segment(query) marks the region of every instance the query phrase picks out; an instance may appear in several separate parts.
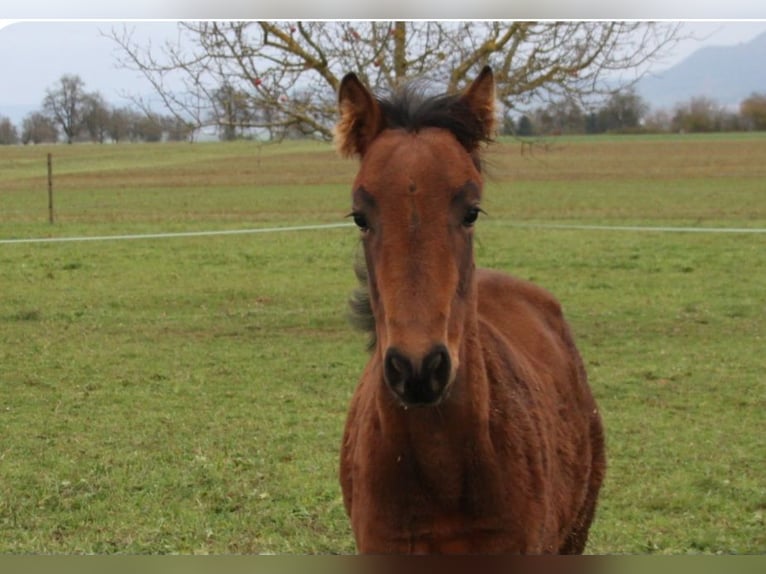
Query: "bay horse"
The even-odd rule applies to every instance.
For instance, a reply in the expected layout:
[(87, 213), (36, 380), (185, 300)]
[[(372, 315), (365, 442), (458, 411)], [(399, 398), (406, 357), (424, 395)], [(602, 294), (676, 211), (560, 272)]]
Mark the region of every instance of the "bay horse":
[(358, 156), (361, 165), (352, 187), (352, 216), (361, 233), (363, 293), (356, 301), (357, 311), (367, 311), (372, 340), (370, 356), (350, 403), (341, 449), (340, 481), (357, 548), (361, 553), (583, 553), (605, 470), (604, 440), (601, 419), (587, 381), (585, 369), (558, 301), (543, 288), (500, 272), (475, 268), (473, 242), (482, 193), (481, 147), (492, 140), (495, 120), (495, 80), (487, 66), (463, 93), (428, 98), (407, 87), (387, 99), (376, 98), (353, 72), (343, 78), (338, 93), (339, 119), (335, 129), (335, 144), (342, 156)]

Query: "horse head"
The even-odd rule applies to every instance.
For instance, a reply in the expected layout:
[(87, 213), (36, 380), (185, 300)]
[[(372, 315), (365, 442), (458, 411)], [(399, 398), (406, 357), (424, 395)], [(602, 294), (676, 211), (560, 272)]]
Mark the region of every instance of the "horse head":
[(370, 303), (375, 320), (376, 350), (382, 358), (384, 381), (404, 406), (436, 405), (446, 397), (460, 367), (460, 347), (466, 318), (475, 315), (466, 311), (476, 304), (473, 247), (474, 225), (481, 211), (482, 178), (479, 154), (481, 144), (491, 139), (494, 127), (494, 78), (488, 66), (462, 94), (427, 98), (406, 87), (389, 100), (376, 99), (354, 74), (345, 75), (339, 90), (340, 119), (336, 129), (336, 144), (342, 155), (359, 157), (361, 166), (353, 184), (351, 216), (360, 230), (366, 266)]

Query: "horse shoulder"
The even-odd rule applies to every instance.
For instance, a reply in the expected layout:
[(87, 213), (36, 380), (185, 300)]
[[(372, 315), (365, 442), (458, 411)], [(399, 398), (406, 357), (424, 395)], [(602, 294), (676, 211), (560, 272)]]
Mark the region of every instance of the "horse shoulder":
[[(500, 337), (492, 347), (491, 352), (513, 366), (514, 376), (508, 379), (495, 370), (496, 380), (491, 383), (502, 388), (510, 384), (516, 392), (521, 392), (535, 407), (534, 411), (545, 431), (564, 436), (580, 436), (584, 441), (601, 426), (593, 397), (588, 384), (586, 370), (559, 303), (548, 291), (528, 281), (495, 271), (481, 270), (478, 274), (478, 309), (481, 320), (490, 326)], [(497, 388), (495, 392), (508, 392)]]
[(477, 269), (478, 295), (478, 311), (480, 316), (499, 330), (512, 345), (520, 345), (524, 347), (534, 347), (533, 342), (541, 337), (547, 338), (554, 335), (559, 339), (566, 338), (569, 332), (560, 303), (549, 291), (533, 283), (498, 271), (484, 269)]
[[(495, 271), (478, 270), (478, 309), (481, 322), (489, 326), (484, 329), (495, 333), (494, 341), (485, 352), (492, 355), (491, 363), (511, 365), (513, 374), (508, 376), (495, 367), (491, 376), (495, 397), (505, 397), (505, 408), (512, 411), (499, 419), (497, 443), (508, 432), (502, 421), (510, 413), (519, 423), (527, 419), (529, 442), (538, 448), (527, 456), (530, 462), (537, 461), (529, 470), (528, 480), (537, 481), (539, 490), (548, 489), (550, 493), (546, 500), (549, 527), (590, 521), (596, 495), (604, 473), (603, 437), (600, 419), (588, 383), (584, 366), (559, 303), (548, 291), (530, 282)], [(576, 549), (583, 545), (587, 531), (573, 533), (571, 545)], [(576, 518), (582, 513), (586, 518)]]
[(541, 386), (540, 398), (549, 401), (553, 407), (556, 402), (569, 404), (573, 410), (587, 410), (591, 408), (593, 401), (588, 385), (586, 370), (559, 302), (551, 293), (534, 283), (499, 272), (488, 270), (478, 270), (478, 311), (481, 319), (492, 326), (502, 337), (505, 348), (496, 348), (496, 352), (503, 353), (521, 369), (529, 383), (535, 382)]

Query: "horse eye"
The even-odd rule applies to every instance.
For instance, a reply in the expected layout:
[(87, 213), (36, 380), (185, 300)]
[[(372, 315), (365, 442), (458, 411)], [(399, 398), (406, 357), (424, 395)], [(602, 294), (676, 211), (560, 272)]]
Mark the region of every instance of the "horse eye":
[(466, 213), (463, 219), (463, 225), (467, 227), (471, 226), (475, 223), (478, 218), (481, 209), (477, 207), (471, 207)]
[(353, 213), (352, 215), (354, 222), (360, 230), (365, 231), (369, 230), (369, 227), (367, 219), (363, 214), (359, 213)]

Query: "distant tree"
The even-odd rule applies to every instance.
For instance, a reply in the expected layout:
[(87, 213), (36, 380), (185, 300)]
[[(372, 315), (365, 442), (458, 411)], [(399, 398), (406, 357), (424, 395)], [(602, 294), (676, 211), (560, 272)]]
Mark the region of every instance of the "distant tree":
[(685, 132), (713, 132), (721, 129), (724, 112), (722, 107), (716, 101), (704, 96), (692, 97), (688, 102), (677, 105), (672, 121), (672, 126), (674, 131)]
[(582, 109), (576, 100), (571, 98), (564, 99), (550, 102), (547, 106), (535, 110), (533, 114), (534, 119), (532, 121), (536, 133), (543, 135), (557, 135), (583, 133), (585, 129), (585, 116)]
[(755, 130), (766, 130), (766, 93), (754, 93), (740, 103), (739, 112), (746, 129)]
[(534, 135), (534, 129), (531, 119), (526, 115), (522, 115), (518, 120), (516, 126), (516, 135), (522, 137)]
[(658, 109), (650, 112), (645, 116), (644, 123), (644, 128), (647, 132), (654, 133), (666, 133), (672, 131), (672, 116), (666, 109)]
[(19, 143), (19, 138), (18, 131), (16, 127), (9, 118), (0, 115), (0, 145), (13, 145)]
[(601, 114), (598, 112), (590, 112), (585, 118), (585, 134), (600, 134), (605, 132), (606, 130), (602, 122)]
[(212, 103), (214, 109), (211, 116), (212, 123), (217, 124), (219, 129), (219, 139), (226, 141), (231, 141), (243, 136), (244, 130), (253, 124), (253, 114), (250, 108), (252, 98), (247, 92), (236, 88), (227, 82), (214, 92)]
[(134, 110), (128, 107), (114, 108), (110, 110), (109, 119), (107, 127), (107, 134), (111, 140), (116, 143), (130, 138), (134, 132), (133, 125), (139, 118), (139, 114)]
[(718, 131), (730, 132), (739, 131), (745, 131), (749, 129), (747, 126), (745, 121), (739, 113), (722, 108), (718, 116), (716, 125)]
[(503, 116), (502, 123), (500, 130), (501, 135), (516, 135), (516, 125), (513, 117), (510, 113), (506, 112)]
[(148, 114), (137, 116), (132, 126), (132, 134), (133, 138), (140, 141), (152, 143), (162, 141), (164, 131), (162, 118), (156, 115)]
[(109, 133), (109, 124), (111, 120), (111, 108), (98, 92), (84, 95), (82, 114), (82, 123), (89, 136), (91, 141), (99, 143), (104, 143)]
[(57, 125), (49, 116), (41, 112), (33, 112), (24, 118), (22, 124), (22, 133), (21, 138), (23, 144), (34, 143), (32, 144), (47, 143), (54, 143), (58, 141), (59, 134)]
[(87, 108), (90, 95), (85, 92), (83, 80), (79, 76), (73, 75), (63, 75), (55, 86), (47, 90), (43, 103), (44, 110), (60, 127), (66, 138), (67, 143), (72, 143), (83, 127), (83, 121)]
[(641, 121), (649, 110), (649, 106), (641, 96), (637, 94), (633, 88), (622, 91), (618, 91), (611, 95), (604, 105), (598, 112), (597, 127), (599, 131), (621, 132), (634, 131), (641, 125)]
[(161, 124), (168, 141), (192, 141), (196, 126), (191, 122), (170, 115), (162, 117)]

